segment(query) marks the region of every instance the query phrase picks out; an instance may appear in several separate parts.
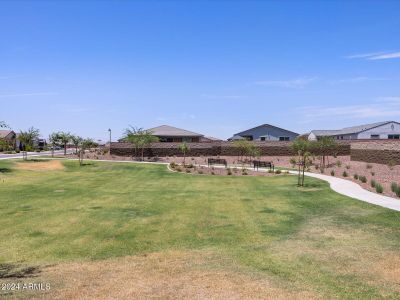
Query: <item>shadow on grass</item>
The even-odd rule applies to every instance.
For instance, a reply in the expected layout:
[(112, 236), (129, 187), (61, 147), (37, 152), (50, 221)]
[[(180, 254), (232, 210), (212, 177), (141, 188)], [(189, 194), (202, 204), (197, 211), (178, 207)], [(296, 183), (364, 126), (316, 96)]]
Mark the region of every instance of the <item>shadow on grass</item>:
[(85, 162), (79, 165), (81, 167), (89, 166), (93, 166), (95, 164), (91, 162)]
[(34, 162), (32, 163), (37, 162), (47, 162), (51, 160), (49, 159), (43, 159), (31, 158), (27, 158), (29, 159), (25, 160), (25, 162)]
[(40, 273), (40, 268), (31, 266), (27, 267), (23, 267), (19, 265), (14, 264), (2, 263), (4, 264), (0, 264), (0, 279), (9, 278), (21, 278), (32, 277)]
[(0, 173), (11, 173), (13, 170), (10, 168), (6, 168), (2, 167), (4, 168), (0, 168)]

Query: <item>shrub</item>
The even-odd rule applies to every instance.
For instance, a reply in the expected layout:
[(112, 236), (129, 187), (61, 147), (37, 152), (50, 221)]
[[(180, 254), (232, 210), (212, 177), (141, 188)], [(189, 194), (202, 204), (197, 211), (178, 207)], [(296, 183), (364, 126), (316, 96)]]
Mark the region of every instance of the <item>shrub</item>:
[(346, 169), (350, 169), (352, 167), (350, 165), (346, 165)]
[(215, 172), (213, 171), (212, 170), (211, 175), (215, 175)]
[(198, 170), (198, 174), (203, 174), (203, 171), (202, 170)]
[(247, 170), (246, 169), (242, 169), (242, 175), (248, 175)]
[(175, 162), (171, 162), (170, 164), (170, 168), (173, 169), (177, 167), (177, 164)]
[(396, 182), (392, 182), (391, 185), (391, 191), (395, 193), (396, 191), (399, 187), (397, 183)]
[(377, 193), (383, 193), (383, 188), (381, 184), (377, 183), (376, 182), (375, 188)]
[(185, 173), (191, 173), (191, 170), (189, 169), (184, 170), (187, 172)]
[(341, 167), (342, 163), (339, 159), (337, 162), (336, 160), (336, 163), (337, 167)]
[(400, 188), (399, 186), (396, 190), (395, 194), (399, 197), (400, 197)]
[(367, 164), (366, 167), (368, 169), (372, 169), (373, 166), (371, 164)]
[(371, 185), (371, 187), (375, 188), (376, 186), (376, 182), (373, 178), (370, 183)]
[(232, 172), (230, 168), (227, 168), (227, 175), (232, 175)]
[(330, 172), (331, 176), (335, 176), (335, 171), (333, 170)]
[(358, 180), (357, 179), (359, 178), (358, 174), (354, 174), (353, 178), (354, 176), (354, 179)]
[(342, 176), (344, 177), (348, 177), (348, 173), (345, 171), (343, 171)]
[(175, 170), (179, 172), (183, 171), (182, 170), (181, 167), (176, 167)]
[(281, 174), (281, 169), (280, 171), (279, 169), (275, 171), (275, 174)]
[(274, 173), (273, 170), (269, 169), (268, 172), (269, 173)]
[(375, 172), (371, 172), (371, 175), (374, 176), (375, 176)]
[(359, 176), (359, 180), (363, 183), (366, 183), (367, 182), (367, 178), (364, 176)]

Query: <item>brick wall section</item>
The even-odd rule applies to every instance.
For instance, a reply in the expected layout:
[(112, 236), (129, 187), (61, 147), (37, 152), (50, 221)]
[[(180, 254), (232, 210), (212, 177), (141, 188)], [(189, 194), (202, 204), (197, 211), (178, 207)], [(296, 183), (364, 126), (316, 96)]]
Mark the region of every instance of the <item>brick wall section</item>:
[(352, 143), (350, 152), (351, 160), (356, 161), (361, 161), (373, 163), (388, 164), (395, 164), (400, 165), (400, 140), (384, 140), (378, 141), (361, 141), (356, 143)]
[[(232, 142), (224, 142), (190, 143), (188, 144), (190, 148), (189, 152), (186, 154), (189, 156), (234, 156), (238, 155), (237, 149)], [(254, 142), (260, 149), (262, 155), (275, 156), (290, 156), (295, 155), (291, 147), (292, 142), (276, 141), (265, 141), (261, 142)], [(145, 149), (144, 155), (147, 157), (159, 156), (157, 157), (172, 156), (183, 156), (179, 148), (179, 143), (153, 143), (150, 148)], [(111, 143), (111, 155), (130, 156), (134, 155), (133, 146), (129, 143)], [(337, 155), (350, 155), (350, 142), (340, 142), (336, 150)]]

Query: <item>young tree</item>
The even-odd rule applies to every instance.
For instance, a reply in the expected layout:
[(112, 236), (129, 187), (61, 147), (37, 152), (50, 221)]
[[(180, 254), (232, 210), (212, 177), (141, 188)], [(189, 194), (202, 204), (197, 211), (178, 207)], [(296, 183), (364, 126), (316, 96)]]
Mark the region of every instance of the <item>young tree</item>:
[(78, 150), (80, 145), (83, 140), (83, 138), (79, 136), (75, 135), (71, 135), (71, 141), (75, 147), (75, 154), (78, 154)]
[(259, 159), (261, 155), (261, 151), (260, 146), (259, 148), (256, 144), (252, 143), (251, 143), (248, 150), (250, 158)]
[(149, 131), (143, 131), (140, 140), (141, 138), (141, 148), (142, 162), (144, 159), (144, 150), (145, 148), (150, 146), (152, 143), (157, 142), (160, 140)]
[(182, 153), (184, 158), (183, 162), (183, 166), (185, 166), (185, 161), (187, 152), (191, 149), (190, 148), (186, 142), (184, 142), (180, 144), (179, 147), (179, 148)]
[(96, 147), (99, 145), (92, 139), (89, 138), (85, 139), (81, 139), (79, 145), (80, 148), (79, 153), (79, 163), (81, 167), (83, 164), (84, 156), (86, 148), (87, 149), (94, 148), (92, 147)]
[(31, 151), (34, 150), (34, 143), (38, 138), (40, 134), (40, 130), (33, 127), (31, 127), (26, 131), (20, 131), (18, 138), (21, 143), (22, 143), (23, 157), (25, 161), (27, 158), (27, 151)]
[(131, 126), (129, 126), (126, 130), (125, 128), (124, 139), (128, 142), (129, 142), (133, 145), (134, 149), (134, 154), (132, 154), (136, 157), (138, 157), (138, 153), (141, 143), (141, 138), (143, 130), (142, 128), (138, 128)]
[(58, 146), (59, 142), (59, 137), (57, 132), (50, 134), (49, 137), (49, 142), (51, 146), (51, 149), (52, 157), (54, 157), (54, 151), (56, 146)]
[(135, 156), (138, 157), (139, 149), (141, 153), (141, 159), (144, 160), (144, 149), (153, 143), (158, 141), (158, 138), (155, 136), (149, 131), (143, 130), (142, 128), (138, 128), (131, 126), (125, 130), (125, 140), (133, 144)]
[(306, 140), (301, 139), (297, 139), (293, 142), (292, 147), (297, 156), (295, 159), (296, 164), (298, 165), (298, 186), (304, 186), (304, 183), (305, 171), (311, 164), (312, 163), (311, 158), (311, 153), (314, 147), (315, 147), (314, 142), (313, 142)]
[(67, 151), (67, 145), (71, 140), (71, 134), (68, 132), (58, 132), (57, 134), (59, 142), (63, 145), (64, 149), (64, 155), (66, 155)]
[(233, 144), (237, 149), (238, 156), (238, 160), (243, 161), (243, 156), (245, 156), (249, 154), (251, 147), (251, 142), (245, 139), (240, 139), (242, 140), (235, 140), (233, 143)]
[(0, 128), (8, 128), (8, 126), (4, 121), (0, 121)]
[(325, 168), (326, 166), (326, 159), (330, 154), (333, 155), (337, 145), (336, 141), (331, 137), (327, 136), (324, 136), (317, 141), (315, 147), (321, 157), (321, 163), (320, 167)]

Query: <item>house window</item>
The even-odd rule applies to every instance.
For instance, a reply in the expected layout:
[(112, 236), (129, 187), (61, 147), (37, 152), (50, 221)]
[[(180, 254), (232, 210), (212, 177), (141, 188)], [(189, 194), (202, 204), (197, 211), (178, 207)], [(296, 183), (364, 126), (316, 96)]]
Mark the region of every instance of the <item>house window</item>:
[(388, 139), (400, 139), (400, 135), (388, 135)]
[(248, 135), (247, 137), (247, 135), (243, 135), (242, 137), (247, 140), (250, 141), (254, 140), (253, 139), (253, 136), (252, 135)]
[(380, 137), (380, 135), (373, 134), (372, 136), (371, 134), (371, 139), (379, 139)]
[(291, 139), (288, 137), (279, 137), (279, 141), (288, 141)]
[(265, 141), (267, 139), (264, 137), (260, 137), (261, 142), (262, 141)]

